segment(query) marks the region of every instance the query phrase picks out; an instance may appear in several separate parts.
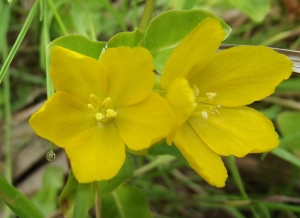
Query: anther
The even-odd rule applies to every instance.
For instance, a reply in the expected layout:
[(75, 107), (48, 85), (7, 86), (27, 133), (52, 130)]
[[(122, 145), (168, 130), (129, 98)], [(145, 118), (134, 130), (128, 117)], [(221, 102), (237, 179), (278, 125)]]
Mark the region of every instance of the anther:
[(100, 122), (103, 118), (103, 114), (101, 113), (96, 113), (95, 116), (96, 120)]
[(199, 90), (197, 86), (195, 85), (193, 85), (193, 90), (196, 97), (199, 96), (200, 91)]
[(95, 104), (97, 105), (101, 104), (101, 102), (99, 98), (95, 95), (94, 94), (90, 94), (90, 101)]
[(105, 108), (109, 108), (111, 105), (112, 100), (110, 99), (112, 98), (108, 97), (104, 99), (103, 104), (105, 107)]
[(116, 117), (117, 115), (116, 111), (112, 109), (107, 109), (106, 112), (106, 117)]
[(214, 99), (217, 94), (218, 93), (212, 92), (207, 92), (206, 95), (208, 97), (209, 101), (215, 100)]
[(96, 107), (95, 109), (94, 105), (90, 104), (88, 104), (88, 109), (89, 109), (91, 113), (95, 113), (96, 111)]
[(201, 111), (202, 116), (204, 119), (208, 119), (208, 113), (205, 111)]

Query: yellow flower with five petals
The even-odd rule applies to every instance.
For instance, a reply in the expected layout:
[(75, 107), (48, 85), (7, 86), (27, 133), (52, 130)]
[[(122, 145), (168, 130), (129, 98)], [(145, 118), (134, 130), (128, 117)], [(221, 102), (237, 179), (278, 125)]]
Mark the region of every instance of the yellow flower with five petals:
[(155, 93), (151, 92), (155, 79), (155, 74), (153, 73), (152, 56), (146, 49), (139, 47), (135, 48), (121, 47), (108, 49), (101, 57), (99, 61), (64, 48), (56, 46), (51, 50), (51, 60), (50, 73), (56, 93), (31, 117), (30, 124), (38, 135), (51, 141), (60, 147), (64, 148), (70, 160), (74, 175), (80, 183), (86, 183), (94, 181), (109, 180), (117, 174), (125, 160), (125, 145), (134, 152), (148, 148), (154, 143), (164, 138), (170, 130), (173, 117), (172, 112), (167, 103), (162, 97)]
[(212, 185), (222, 188), (228, 175), (220, 156), (234, 155), (238, 157), (242, 157), (249, 153), (267, 152), (278, 146), (279, 142), (272, 123), (261, 113), (249, 107), (245, 106), (255, 101), (260, 100), (273, 93), (276, 85), (291, 75), (293, 63), (287, 58), (266, 47), (258, 46), (241, 46), (218, 52), (218, 48), (224, 36), (220, 22), (212, 18), (207, 18), (195, 27), (177, 46), (166, 63), (160, 81), (160, 86), (166, 93), (165, 97), (176, 115), (176, 123), (167, 138), (168, 145), (174, 143), (181, 152), (193, 169)]

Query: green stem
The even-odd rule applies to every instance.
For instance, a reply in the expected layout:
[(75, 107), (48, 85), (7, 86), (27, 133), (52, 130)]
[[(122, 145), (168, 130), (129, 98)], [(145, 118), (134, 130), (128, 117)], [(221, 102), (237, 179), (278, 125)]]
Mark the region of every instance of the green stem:
[(46, 68), (46, 72), (47, 90), (47, 95), (49, 99), (54, 93), (54, 87), (53, 87), (50, 75), (50, 70), (49, 72), (50, 66), (50, 61), (49, 56), (47, 50), (47, 46), (50, 42), (49, 32), (48, 23), (48, 16), (47, 12), (48, 12), (47, 8), (47, 4), (44, 4), (44, 8), (43, 24), (43, 30), (44, 46), (45, 58)]
[(101, 218), (101, 208), (99, 196), (98, 189), (98, 182), (96, 181), (94, 181), (94, 185), (95, 201), (95, 208), (96, 218)]
[[(5, 139), (6, 159), (5, 163), (6, 167), (6, 178), (11, 184), (12, 180), (12, 172), (11, 153), (11, 113), (10, 94), (10, 85), (9, 74), (8, 72), (4, 78), (4, 99), (5, 105), (4, 103), (5, 111)], [(7, 54), (6, 49), (7, 49), (7, 45), (6, 44), (3, 48), (3, 60), (6, 55), (4, 54)]]
[[(243, 199), (245, 200), (249, 200), (250, 202), (250, 199), (246, 192), (241, 178), (237, 167), (235, 161), (235, 157), (233, 156), (229, 156), (227, 157), (226, 157), (229, 168), (229, 169), (236, 184), (241, 194)], [(250, 210), (251, 210), (255, 218), (259, 218), (259, 216), (255, 210), (254, 207), (250, 206)]]
[(145, 32), (151, 20), (155, 4), (155, 0), (146, 0), (146, 3), (143, 14), (140, 26), (140, 30), (143, 32)]
[[(11, 184), (12, 182), (12, 161), (11, 154), (12, 156), (11, 149), (11, 114), (10, 91), (10, 77), (9, 73), (7, 73), (4, 78), (3, 83), (4, 104), (5, 124), (5, 175), (7, 182)], [(10, 6), (6, 5), (5, 6), (1, 5), (0, 4), (0, 8), (1, 18), (5, 20), (2, 23), (2, 28), (3, 34), (1, 38), (0, 47), (2, 47), (2, 60), (5, 60), (7, 58), (8, 50), (8, 46), (7, 41), (5, 36), (6, 36), (8, 28), (10, 16)], [(10, 208), (5, 206), (3, 210), (3, 217), (5, 218), (9, 218), (10, 216)]]
[(8, 68), (20, 45), (23, 40), (24, 36), (25, 36), (32, 21), (36, 13), (38, 6), (39, 0), (37, 0), (34, 4), (19, 34), (9, 54), (4, 63), (0, 72), (0, 83), (1, 83)]
[[(12, 155), (11, 148), (11, 114), (10, 93), (10, 85), (9, 74), (8, 72), (4, 78), (3, 84), (4, 88), (4, 99), (5, 105), (4, 103), (5, 111), (5, 167), (5, 176), (8, 182), (8, 183), (12, 183), (12, 162), (11, 153)], [(4, 209), (4, 218), (9, 218), (10, 209), (6, 206)], [(4, 54), (7, 46), (3, 46), (3, 57), (5, 56)]]
[(162, 164), (170, 163), (172, 161), (176, 159), (176, 157), (169, 155), (161, 155), (163, 156), (159, 156), (154, 160), (152, 161), (147, 164), (144, 165), (136, 170), (135, 169), (134, 176), (135, 177), (137, 177), (153, 169)]
[(65, 27), (59, 14), (56, 9), (55, 5), (54, 5), (52, 0), (47, 0), (48, 3), (51, 9), (54, 16), (55, 17), (58, 24), (64, 35), (67, 35), (68, 33), (68, 32)]
[[(54, 93), (54, 89), (50, 75), (50, 59), (49, 55), (47, 51), (47, 47), (50, 42), (49, 30), (48, 23), (48, 9), (47, 4), (44, 4), (43, 13), (43, 30), (44, 46), (45, 59), (46, 67), (46, 75), (47, 93), (47, 97), (50, 98)], [(50, 149), (53, 153), (54, 147), (54, 146), (52, 142), (50, 142)]]

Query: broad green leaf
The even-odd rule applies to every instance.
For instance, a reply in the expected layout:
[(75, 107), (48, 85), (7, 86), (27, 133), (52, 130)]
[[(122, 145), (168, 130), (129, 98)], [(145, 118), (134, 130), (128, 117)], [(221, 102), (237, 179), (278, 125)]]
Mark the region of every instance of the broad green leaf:
[(270, 9), (270, 0), (227, 0), (231, 5), (240, 10), (246, 14), (253, 20), (256, 22), (261, 22), (269, 11)]
[(111, 192), (114, 190), (121, 184), (132, 177), (133, 175), (134, 169), (131, 157), (128, 153), (126, 156), (126, 157), (125, 161), (121, 169), (117, 175), (115, 177), (108, 181), (103, 180), (103, 181), (98, 182), (98, 187), (99, 195), (100, 197), (107, 193)]
[(179, 150), (177, 148), (175, 145), (170, 146), (165, 143), (161, 143), (161, 144), (153, 146), (148, 150), (148, 154), (151, 155), (157, 156), (158, 155), (170, 155), (174, 156), (178, 158), (184, 163), (188, 166), (189, 166), (188, 162), (186, 160)]
[(70, 170), (68, 179), (67, 183), (64, 188), (59, 198), (59, 206), (61, 210), (65, 217), (72, 217), (75, 201), (77, 189), (78, 187), (78, 182), (74, 176), (72, 170)]
[(140, 189), (123, 184), (118, 187), (114, 192), (104, 195), (101, 200), (101, 209), (102, 207), (101, 213), (102, 217), (117, 218), (151, 218), (152, 216), (150, 211), (148, 205), (144, 192)]
[(135, 47), (139, 45), (143, 37), (143, 33), (138, 29), (134, 30), (136, 31), (130, 32), (122, 32), (117, 34), (110, 39), (107, 44), (108, 44), (108, 48), (113, 47), (122, 46)]
[(64, 173), (63, 169), (61, 167), (53, 166), (52, 167), (48, 167), (45, 172), (43, 178), (43, 187), (33, 196), (32, 201), (43, 213), (45, 217), (53, 212), (54, 212), (57, 206), (57, 198), (59, 190), (63, 187)]
[(38, 210), (34, 204), (19, 191), (14, 187), (0, 174), (0, 197), (3, 201), (15, 214), (16, 215), (21, 218), (44, 218), (44, 215)]
[(71, 34), (73, 35), (68, 35), (60, 37), (56, 39), (49, 44), (49, 51), (51, 51), (52, 47), (55, 46), (60, 46), (74, 51), (93, 58), (97, 59), (99, 58), (103, 48), (105, 47), (106, 43), (107, 42), (97, 41), (93, 41), (81, 35), (75, 34)]
[(286, 112), (282, 113), (278, 116), (277, 121), (279, 129), (282, 134), (283, 138), (283, 142), (285, 146), (286, 146), (299, 156), (300, 156), (300, 124), (299, 126), (300, 120), (300, 113), (299, 111), (296, 111), (292, 112)]
[(207, 17), (211, 17), (219, 20), (225, 33), (225, 38), (230, 34), (231, 29), (224, 21), (210, 13), (202, 10), (188, 10), (190, 11), (173, 10), (161, 14), (153, 19), (147, 29), (145, 35), (145, 47), (152, 53), (154, 60), (153, 60), (155, 67), (156, 71), (162, 72), (166, 61), (169, 57), (174, 49), (187, 34), (202, 21)]

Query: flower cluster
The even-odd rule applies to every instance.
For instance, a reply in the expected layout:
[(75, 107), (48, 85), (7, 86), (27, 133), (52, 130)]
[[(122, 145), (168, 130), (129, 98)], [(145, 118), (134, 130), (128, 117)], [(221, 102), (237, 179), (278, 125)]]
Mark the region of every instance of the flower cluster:
[[(217, 52), (224, 35), (220, 22), (212, 18), (207, 18), (196, 26), (177, 46), (166, 63), (161, 76), (156, 80), (150, 52), (142, 47), (131, 48), (127, 47), (110, 48), (97, 60), (61, 47), (54, 47), (51, 52), (51, 76), (56, 92), (30, 119), (30, 124), (38, 134), (66, 150), (75, 176), (79, 182), (84, 183), (110, 179), (118, 173), (125, 159), (126, 147), (133, 151), (148, 149), (152, 145), (165, 138), (168, 144), (177, 146), (192, 168), (213, 186), (221, 187), (225, 185), (227, 173), (220, 156), (234, 155), (241, 158), (249, 153), (256, 153), (269, 151), (279, 145), (277, 135), (271, 122), (261, 113), (245, 105), (264, 98), (274, 92), (274, 88), (283, 80), (288, 78), (292, 71), (292, 62), (287, 58), (265, 47), (243, 46)], [(161, 88), (157, 93), (165, 93), (160, 96), (152, 91), (154, 85)]]

